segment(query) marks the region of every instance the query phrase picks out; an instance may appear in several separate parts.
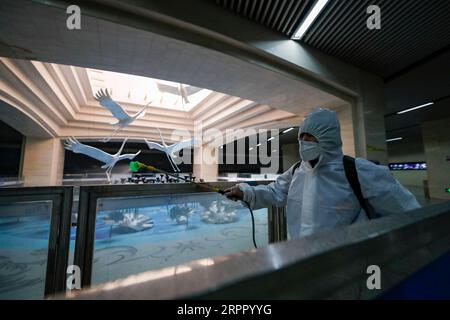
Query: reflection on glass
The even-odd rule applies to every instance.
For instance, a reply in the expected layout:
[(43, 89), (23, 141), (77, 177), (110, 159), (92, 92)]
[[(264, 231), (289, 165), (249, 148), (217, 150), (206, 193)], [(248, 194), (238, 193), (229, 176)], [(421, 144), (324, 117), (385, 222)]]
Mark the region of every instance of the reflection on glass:
[(44, 296), (48, 246), (52, 205), (52, 201), (37, 201), (35, 202), (25, 202), (6, 204), (0, 204), (0, 300), (5, 299), (42, 299)]
[[(114, 280), (145, 271), (176, 265), (197, 259), (223, 255), (252, 249), (251, 218), (249, 210), (239, 202), (231, 201), (216, 193), (191, 194), (158, 196), (135, 198), (109, 198), (99, 199), (97, 207), (96, 229), (92, 276), (92, 283), (96, 284)], [(268, 209), (255, 210), (256, 240), (259, 248), (268, 244)]]

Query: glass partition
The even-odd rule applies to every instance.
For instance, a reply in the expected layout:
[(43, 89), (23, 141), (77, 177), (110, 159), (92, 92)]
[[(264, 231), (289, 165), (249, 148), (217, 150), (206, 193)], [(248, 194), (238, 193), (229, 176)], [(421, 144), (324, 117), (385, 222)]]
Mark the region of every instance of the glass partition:
[[(102, 283), (146, 271), (179, 264), (200, 258), (218, 256), (253, 249), (251, 216), (249, 209), (240, 202), (231, 201), (217, 193), (203, 193), (174, 194), (140, 197), (97, 198), (97, 211), (95, 223), (95, 235), (92, 265), (92, 284)], [(256, 241), (259, 248), (269, 243), (268, 220), (268, 209), (254, 210)]]
[(23, 188), (0, 188), (0, 300), (7, 299), (42, 299), (47, 296), (65, 291), (66, 277), (70, 221), (70, 210), (72, 203), (72, 187), (25, 187)]
[(43, 299), (45, 291), (45, 283), (47, 267), (47, 254), (49, 242), (52, 208), (52, 201), (33, 201), (29, 202), (19, 202), (7, 204), (0, 204), (0, 300), (7, 299)]

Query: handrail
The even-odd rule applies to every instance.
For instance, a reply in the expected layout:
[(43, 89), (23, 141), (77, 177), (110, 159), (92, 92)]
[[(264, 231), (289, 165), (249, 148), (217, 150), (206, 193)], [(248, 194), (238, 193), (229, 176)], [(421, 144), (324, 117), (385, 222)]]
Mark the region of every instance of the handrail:
[(23, 177), (0, 177), (0, 188), (15, 187), (23, 186)]
[[(331, 232), (322, 232), (307, 237), (268, 246), (262, 249), (210, 259), (203, 259), (174, 267), (141, 273), (130, 277), (69, 294), (66, 298), (83, 299), (167, 299), (190, 298), (231, 298), (235, 299), (256, 298), (328, 298), (367, 299), (376, 297), (450, 250), (450, 202), (446, 202), (405, 213), (401, 213), (370, 221), (336, 229)], [(365, 285), (368, 277), (367, 268), (371, 265), (377, 265), (381, 269), (382, 285), (381, 290), (371, 290)]]

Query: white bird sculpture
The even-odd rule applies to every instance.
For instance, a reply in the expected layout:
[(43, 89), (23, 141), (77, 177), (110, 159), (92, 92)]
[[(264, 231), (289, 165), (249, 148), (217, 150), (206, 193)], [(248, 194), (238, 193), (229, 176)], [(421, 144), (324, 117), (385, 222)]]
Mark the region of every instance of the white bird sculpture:
[(145, 114), (146, 110), (152, 102), (147, 103), (139, 112), (132, 116), (128, 115), (123, 108), (123, 107), (114, 101), (107, 90), (100, 89), (95, 95), (95, 98), (103, 107), (107, 108), (118, 121), (110, 124), (118, 127), (110, 136), (101, 140), (103, 142), (107, 142), (115, 135), (116, 135), (119, 130), (129, 125), (137, 119), (142, 118)]
[(113, 155), (91, 146), (83, 144), (73, 137), (72, 137), (64, 141), (65, 149), (69, 150), (75, 153), (80, 153), (100, 161), (105, 164), (100, 168), (106, 169), (106, 174), (109, 182), (111, 179), (111, 172), (117, 162), (126, 159), (132, 160), (142, 151), (140, 150), (134, 154), (126, 154), (120, 155), (128, 138), (124, 140), (118, 152)]
[(150, 149), (156, 149), (161, 151), (165, 153), (172, 167), (175, 172), (180, 172), (180, 170), (176, 164), (174, 160), (176, 157), (173, 153), (177, 152), (185, 148), (187, 148), (191, 147), (196, 144), (196, 140), (194, 138), (192, 139), (184, 140), (173, 144), (169, 146), (166, 144), (162, 136), (161, 132), (158, 127), (158, 129), (161, 139), (162, 145), (158, 143), (154, 142), (151, 142), (146, 139), (144, 139)]

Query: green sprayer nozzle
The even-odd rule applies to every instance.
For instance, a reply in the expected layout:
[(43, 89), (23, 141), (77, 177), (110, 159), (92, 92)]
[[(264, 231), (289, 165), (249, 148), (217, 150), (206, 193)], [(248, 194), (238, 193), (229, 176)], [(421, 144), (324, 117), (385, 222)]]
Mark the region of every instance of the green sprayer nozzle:
[(140, 162), (136, 161), (131, 161), (129, 165), (132, 171), (134, 172), (138, 172), (141, 166), (139, 165), (141, 165)]

